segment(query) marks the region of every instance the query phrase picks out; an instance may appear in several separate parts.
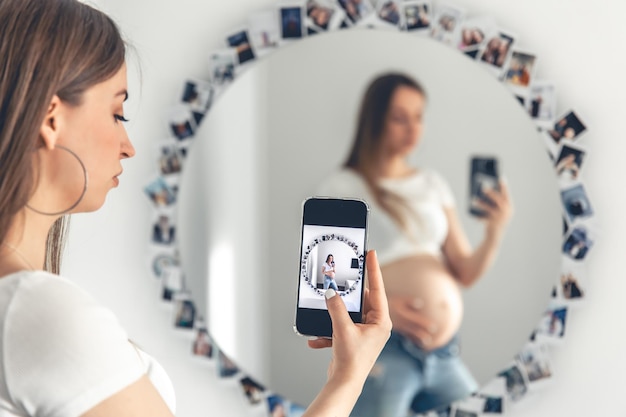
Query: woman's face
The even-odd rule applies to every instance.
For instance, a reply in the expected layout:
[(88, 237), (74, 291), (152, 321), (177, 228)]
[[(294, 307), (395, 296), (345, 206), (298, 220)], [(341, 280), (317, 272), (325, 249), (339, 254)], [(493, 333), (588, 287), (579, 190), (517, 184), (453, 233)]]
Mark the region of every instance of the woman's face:
[(333, 257), (332, 255), (328, 257), (328, 262), (329, 264), (333, 262)]
[[(56, 144), (65, 146), (77, 154), (83, 162), (88, 175), (88, 186), (84, 198), (74, 211), (78, 212), (96, 210), (102, 205), (109, 190), (119, 184), (118, 176), (122, 173), (121, 160), (133, 156), (135, 152), (120, 118), (124, 116), (123, 103), (127, 97), (127, 86), (126, 67), (124, 64), (113, 77), (89, 88), (83, 94), (81, 104), (76, 107), (60, 101), (58, 112), (58, 137)], [(62, 150), (56, 149), (52, 151), (43, 150), (51, 162), (46, 172), (61, 178), (49, 179), (55, 187), (63, 187), (61, 194), (65, 193), (67, 197), (65, 208), (70, 207), (77, 199), (76, 187), (82, 189), (84, 183), (82, 170), (78, 163), (68, 158)], [(60, 161), (61, 156), (65, 162)]]
[(416, 147), (422, 134), (423, 128), (423, 116), (425, 101), (423, 94), (413, 88), (406, 86), (401, 86), (396, 89), (392, 95), (388, 112), (387, 112), (381, 145), (383, 153), (388, 156), (406, 156)]

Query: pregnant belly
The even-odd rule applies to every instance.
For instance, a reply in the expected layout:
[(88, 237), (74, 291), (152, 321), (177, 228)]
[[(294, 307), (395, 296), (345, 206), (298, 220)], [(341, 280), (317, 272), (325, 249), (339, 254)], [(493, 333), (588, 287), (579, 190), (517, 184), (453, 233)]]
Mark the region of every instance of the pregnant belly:
[(391, 262), (381, 267), (386, 291), (388, 296), (396, 296), (407, 297), (414, 300), (414, 304), (424, 316), (434, 323), (437, 329), (434, 333), (432, 343), (428, 348), (433, 349), (445, 345), (458, 331), (462, 321), (463, 313), (463, 303), (461, 290), (457, 281), (441, 260), (430, 255), (417, 255)]

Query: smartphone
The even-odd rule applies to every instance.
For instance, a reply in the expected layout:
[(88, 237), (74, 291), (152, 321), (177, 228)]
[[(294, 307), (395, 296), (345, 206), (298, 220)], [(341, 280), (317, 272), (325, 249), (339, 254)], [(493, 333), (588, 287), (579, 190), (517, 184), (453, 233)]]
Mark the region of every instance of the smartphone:
[(478, 207), (477, 202), (481, 201), (488, 204), (491, 202), (485, 194), (485, 190), (492, 189), (499, 190), (499, 179), (498, 160), (494, 157), (472, 157), (470, 171), (470, 186), (469, 209), (471, 214), (479, 217), (483, 217), (487, 214), (482, 209)]
[(369, 208), (365, 201), (357, 199), (345, 199), (314, 197), (305, 200), (303, 204), (297, 297), (294, 329), (297, 334), (305, 336), (332, 337), (332, 323), (326, 307), (325, 293), (328, 288), (333, 288), (344, 302), (353, 321), (357, 323), (362, 322), (365, 265)]

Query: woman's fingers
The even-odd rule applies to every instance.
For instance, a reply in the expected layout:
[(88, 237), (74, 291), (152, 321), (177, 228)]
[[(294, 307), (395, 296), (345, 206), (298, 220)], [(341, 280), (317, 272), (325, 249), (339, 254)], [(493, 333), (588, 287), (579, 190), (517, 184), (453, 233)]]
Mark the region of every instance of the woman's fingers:
[(316, 349), (327, 348), (332, 347), (332, 339), (322, 338), (318, 338), (316, 339), (312, 339), (308, 340), (308, 346), (311, 348)]
[(345, 304), (337, 292), (330, 287), (325, 294), (327, 308), (330, 315), (333, 327), (333, 334), (345, 331), (348, 327), (353, 325), (352, 319), (349, 315)]
[(388, 307), (387, 297), (386, 297), (382, 275), (378, 262), (376, 252), (372, 250), (367, 252), (366, 260), (367, 280), (368, 288), (366, 300), (367, 308), (367, 318), (368, 322), (372, 323), (387, 315)]

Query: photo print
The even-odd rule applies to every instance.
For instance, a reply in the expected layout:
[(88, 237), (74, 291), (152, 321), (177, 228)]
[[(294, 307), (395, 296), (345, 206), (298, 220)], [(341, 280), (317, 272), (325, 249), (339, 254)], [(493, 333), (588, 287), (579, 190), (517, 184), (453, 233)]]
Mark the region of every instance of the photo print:
[(476, 59), (480, 51), (483, 47), (487, 39), (487, 35), (495, 30), (495, 22), (490, 18), (483, 17), (479, 18), (473, 18), (461, 22), (457, 47), (461, 51), (470, 57)]
[(409, 32), (422, 33), (426, 34), (429, 33), (431, 27), (433, 12), (432, 2), (423, 0), (405, 0), (401, 5), (401, 13), (403, 29)]
[(235, 68), (238, 61), (236, 49), (232, 48), (233, 49), (225, 49), (212, 52), (209, 57), (209, 73), (213, 86), (222, 87), (234, 80), (235, 76)]
[(353, 25), (357, 24), (362, 21), (369, 16), (374, 13), (374, 8), (370, 2), (370, 0), (336, 0), (345, 13), (348, 19)]
[(522, 350), (516, 357), (517, 362), (518, 361), (525, 373), (529, 382), (529, 387), (531, 387), (539, 382), (545, 381), (551, 378), (553, 373), (549, 354), (548, 345), (537, 343), (527, 343)]
[(330, 0), (307, 0), (306, 5), (306, 13), (305, 24), (308, 34), (313, 34), (321, 32), (339, 29), (346, 16), (344, 11), (338, 7), (337, 3)]
[(298, 40), (304, 36), (303, 28), (304, 26), (304, 14), (303, 7), (293, 4), (295, 5), (286, 5), (278, 8), (279, 14), (279, 20), (281, 39), (284, 41)]
[(564, 337), (565, 333), (567, 314), (568, 310), (566, 306), (559, 305), (551, 302), (551, 305), (543, 315), (538, 325), (531, 338), (531, 341), (536, 342), (540, 342), (544, 340), (549, 340), (553, 341), (561, 339)]
[(566, 237), (562, 248), (564, 253), (570, 258), (574, 260), (580, 261), (584, 259), (593, 245), (593, 242), (586, 227), (582, 225), (577, 225), (572, 228)]
[(432, 25), (430, 34), (432, 38), (452, 47), (457, 44), (460, 32), (460, 26), (465, 17), (465, 10), (460, 8), (444, 4), (438, 4), (435, 8), (435, 16)]
[(182, 169), (183, 157), (179, 149), (175, 144), (168, 143), (159, 147), (159, 153), (158, 164), (160, 173), (165, 176), (166, 175), (179, 174)]
[(378, 0), (376, 3), (376, 15), (384, 24), (387, 27), (399, 29), (401, 23), (400, 6), (399, 1), (393, 0)]
[(270, 9), (254, 13), (248, 17), (248, 33), (255, 52), (260, 56), (265, 55), (279, 46), (280, 34), (278, 16), (274, 9)]
[(227, 45), (230, 47), (235, 49), (238, 64), (241, 65), (245, 64), (245, 63), (255, 59), (255, 54), (252, 46), (249, 39), (248, 35), (248, 31), (244, 29), (236, 31), (232, 34), (226, 38)]
[(580, 283), (580, 275), (575, 272), (568, 271), (561, 274), (557, 291), (557, 297), (568, 301), (578, 301), (583, 299), (585, 294), (583, 289)]
[(181, 100), (181, 102), (187, 105), (192, 112), (196, 126), (200, 123), (202, 119), (211, 106), (214, 94), (214, 90), (209, 82), (200, 80), (187, 80), (184, 84)]
[(528, 93), (529, 97), (528, 107), (531, 118), (533, 118), (539, 126), (548, 128), (553, 125), (556, 117), (556, 87), (552, 82), (536, 80), (532, 80)]
[(192, 346), (192, 351), (193, 355), (200, 357), (207, 358), (212, 358), (213, 354), (213, 342), (205, 326), (201, 327), (197, 327), (194, 340)]
[(151, 239), (154, 244), (165, 245), (172, 245), (175, 241), (176, 228), (171, 219), (171, 217), (166, 214), (162, 213), (161, 212), (153, 225), (152, 232), (152, 239)]
[(483, 414), (504, 414), (506, 411), (506, 402), (508, 394), (507, 389), (507, 378), (500, 376), (496, 376), (480, 388), (478, 392), (474, 394), (475, 396), (484, 399)]
[(178, 267), (180, 264), (177, 251), (173, 253), (159, 253), (154, 256), (151, 263), (151, 268), (153, 275), (157, 278), (161, 278), (164, 273), (168, 268), (173, 267)]
[(191, 110), (186, 105), (177, 105), (169, 108), (169, 122), (170, 130), (174, 137), (179, 141), (184, 141), (193, 137), (197, 126), (196, 121)]
[(479, 56), (480, 56), (479, 60), (485, 64), (496, 77), (500, 77), (511, 52), (512, 47), (516, 38), (512, 35), (500, 30), (497, 30), (487, 37)]
[(582, 184), (578, 184), (571, 187), (561, 190), (561, 199), (569, 222), (572, 223), (575, 219), (590, 217), (593, 213), (593, 209)]
[(504, 377), (506, 384), (506, 395), (511, 402), (516, 402), (522, 399), (526, 394), (528, 390), (528, 384), (522, 371), (517, 364), (513, 364), (499, 373), (498, 376)]
[(250, 377), (246, 376), (239, 381), (241, 385), (244, 393), (251, 405), (259, 404), (263, 400), (265, 388)]
[(176, 201), (177, 186), (169, 185), (162, 177), (158, 177), (156, 180), (144, 187), (144, 191), (156, 207), (166, 207), (174, 204)]
[(564, 144), (561, 149), (557, 158), (555, 166), (557, 174), (561, 179), (575, 180), (579, 178), (580, 170), (586, 153), (581, 149), (568, 145)]
[(170, 302), (174, 299), (174, 295), (183, 291), (184, 287), (184, 276), (182, 270), (179, 266), (171, 266), (173, 267), (168, 267), (163, 270), (161, 275), (162, 289), (162, 295), (161, 297), (163, 301)]
[(508, 67), (504, 75), (504, 82), (512, 86), (519, 87), (528, 88), (534, 76), (536, 65), (536, 55), (516, 50), (513, 50), (511, 56)]
[(549, 134), (556, 143), (558, 143), (563, 139), (575, 140), (580, 134), (586, 130), (585, 126), (573, 111), (571, 111), (565, 115), (554, 124), (553, 128), (548, 131)]
[(191, 299), (190, 294), (185, 291), (180, 291), (173, 295), (173, 299), (175, 308), (174, 323), (174, 327), (181, 329), (193, 329), (196, 313), (196, 309), (195, 305)]
[(218, 375), (222, 378), (226, 378), (231, 377), (237, 374), (239, 370), (237, 366), (222, 350), (218, 349), (217, 360)]
[(459, 417), (477, 417), (481, 416), (485, 405), (485, 399), (477, 396), (470, 396), (453, 404), (451, 408), (450, 416)]

